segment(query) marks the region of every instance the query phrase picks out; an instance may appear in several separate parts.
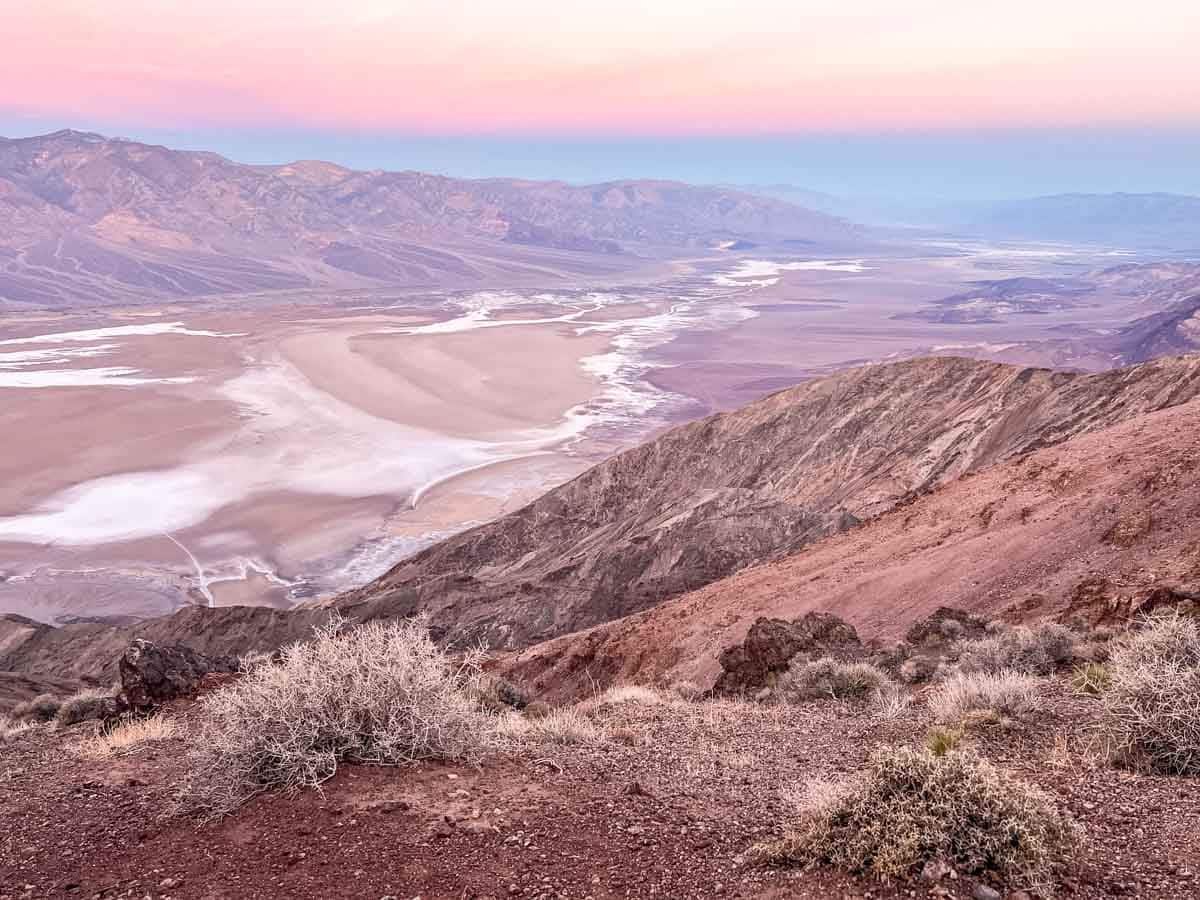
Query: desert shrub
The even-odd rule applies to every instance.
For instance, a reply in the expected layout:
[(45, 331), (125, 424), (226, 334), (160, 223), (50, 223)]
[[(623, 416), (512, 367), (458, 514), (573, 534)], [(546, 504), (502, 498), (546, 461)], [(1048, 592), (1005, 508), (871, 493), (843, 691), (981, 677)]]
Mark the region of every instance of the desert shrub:
[(1148, 618), (1143, 628), (1114, 641), (1108, 668), (1109, 682), (1103, 696), (1105, 711), (1102, 728), (1111, 752), (1117, 762), (1151, 771), (1184, 775), (1200, 774), (1200, 626), (1194, 618), (1173, 611)]
[(960, 671), (993, 673), (1008, 671), (1039, 675), (1049, 675), (1071, 660), (1078, 638), (1068, 627), (1052, 622), (1044, 622), (1032, 627), (1020, 626), (1003, 629), (978, 640), (966, 642), (961, 646), (959, 665)]
[(196, 755), (185, 792), (193, 802), (216, 813), (232, 809), (256, 793), (271, 788), (293, 789), (319, 785), (333, 775), (341, 761), (394, 765), (425, 759), (479, 760), (492, 740), (494, 719), (480, 708), (480, 655), (470, 654), (456, 662), (433, 643), (424, 620), (367, 624), (349, 629), (338, 619), (315, 631), (314, 639), (285, 648), (277, 665), (262, 666), (201, 700)]
[(148, 717), (128, 720), (119, 724), (110, 730), (83, 741), (72, 748), (77, 755), (90, 759), (105, 759), (134, 750), (148, 743), (169, 739), (177, 734), (178, 727), (175, 721), (158, 715)]
[(1077, 692), (1092, 695), (1100, 695), (1107, 689), (1111, 677), (1107, 666), (1098, 662), (1088, 662), (1075, 669), (1072, 678), (1072, 682)]
[(1037, 679), (1028, 675), (1003, 671), (998, 673), (980, 672), (956, 673), (938, 685), (930, 694), (928, 704), (935, 717), (942, 722), (955, 722), (972, 712), (993, 712), (1003, 717), (1018, 718), (1030, 712), (1035, 706), (1038, 687)]
[(530, 704), (530, 698), (526, 692), (505, 679), (484, 674), (476, 683), (476, 698), (482, 707), (494, 713), (501, 713), (509, 709), (523, 710)]
[(911, 704), (911, 697), (900, 685), (889, 681), (880, 686), (873, 694), (871, 700), (872, 709), (875, 714), (888, 721), (894, 720), (900, 717)]
[(18, 721), (4, 716), (0, 716), (0, 745), (19, 736), (29, 731), (35, 727), (34, 723), (27, 721)]
[(829, 658), (821, 658), (791, 668), (780, 676), (776, 686), (776, 696), (787, 702), (799, 702), (822, 699), (855, 700), (865, 699), (873, 695), (890, 682), (887, 675), (875, 666), (862, 662), (848, 663)]
[(48, 722), (53, 720), (57, 716), (62, 702), (52, 695), (44, 693), (13, 708), (12, 713), (12, 718), (17, 721)]
[(79, 692), (63, 701), (60, 706), (56, 715), (56, 721), (61, 726), (67, 726), (90, 720), (104, 719), (117, 713), (116, 697), (106, 691), (92, 689)]
[(1004, 774), (971, 752), (959, 751), (939, 756), (923, 749), (881, 748), (874, 753), (865, 772), (836, 790), (824, 789), (780, 839), (754, 848), (757, 859), (778, 864), (827, 865), (894, 880), (916, 875), (929, 860), (945, 861), (961, 873), (974, 876), (992, 873), (1005, 880), (1033, 885), (1047, 882), (1055, 865), (1068, 855), (1079, 838), (1073, 822), (1041, 790)]
[(631, 704), (647, 706), (667, 703), (668, 699), (664, 694), (654, 689), (639, 685), (628, 684), (626, 685), (616, 685), (582, 701), (576, 707), (578, 712), (591, 715), (602, 714), (616, 707)]
[(510, 712), (499, 719), (495, 729), (498, 736), (518, 743), (570, 745), (599, 743), (605, 740), (605, 731), (580, 710), (572, 707), (553, 708), (535, 719)]
[(935, 726), (929, 730), (926, 736), (926, 746), (933, 755), (941, 757), (956, 749), (964, 736), (964, 730), (960, 727), (947, 727)]

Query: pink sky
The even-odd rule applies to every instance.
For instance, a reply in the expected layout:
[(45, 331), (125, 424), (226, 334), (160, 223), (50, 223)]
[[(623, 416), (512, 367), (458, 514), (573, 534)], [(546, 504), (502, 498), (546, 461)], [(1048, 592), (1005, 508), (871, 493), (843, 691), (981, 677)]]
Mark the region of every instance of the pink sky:
[(0, 111), (20, 115), (144, 125), (250, 125), (445, 133), (529, 132), (623, 134), (768, 133), (838, 130), (1200, 124), (1200, 16), (1194, 3), (1147, 0), (1134, 4), (1089, 0), (1009, 0), (1003, 4), (878, 0), (816, 2), (668, 0), (564, 0), (336, 2), (261, 0), (103, 0), (1, 0), (4, 48), (0, 56)]

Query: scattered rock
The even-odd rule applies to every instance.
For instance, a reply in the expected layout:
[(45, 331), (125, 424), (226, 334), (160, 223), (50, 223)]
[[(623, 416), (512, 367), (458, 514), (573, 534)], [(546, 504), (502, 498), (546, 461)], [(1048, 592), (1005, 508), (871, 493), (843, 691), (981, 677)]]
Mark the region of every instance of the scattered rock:
[(792, 659), (801, 654), (807, 657), (828, 656), (843, 659), (860, 658), (863, 654), (863, 646), (853, 626), (831, 613), (811, 612), (793, 621), (760, 617), (750, 628), (743, 643), (728, 648), (721, 653), (719, 660), (723, 670), (714, 687), (714, 694), (721, 696), (754, 693), (770, 685), (772, 677), (787, 670)]
[(142, 639), (136, 639), (118, 661), (123, 698), (132, 710), (151, 709), (165, 702), (194, 693), (206, 675), (216, 672), (229, 673), (238, 671), (238, 661), (233, 657), (209, 657), (183, 645), (158, 645)]
[(987, 885), (981, 883), (976, 885), (972, 892), (972, 896), (973, 900), (1001, 900), (1001, 894), (993, 888)]

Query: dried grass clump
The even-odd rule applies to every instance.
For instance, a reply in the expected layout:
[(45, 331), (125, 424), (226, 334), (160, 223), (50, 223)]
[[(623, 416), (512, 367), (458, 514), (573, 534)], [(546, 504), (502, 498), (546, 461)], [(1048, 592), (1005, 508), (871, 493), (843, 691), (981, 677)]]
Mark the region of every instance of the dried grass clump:
[(824, 699), (849, 700), (864, 700), (874, 695), (890, 682), (887, 675), (875, 666), (862, 662), (848, 663), (829, 658), (822, 658), (791, 668), (780, 676), (776, 686), (776, 695), (786, 702), (800, 702)]
[(6, 717), (0, 717), (0, 744), (16, 738), (36, 727), (34, 723), (29, 721), (19, 721)]
[(940, 684), (929, 696), (928, 704), (937, 720), (948, 723), (958, 721), (969, 714), (985, 712), (1008, 718), (1020, 718), (1035, 709), (1039, 684), (1035, 677), (1018, 673), (1002, 671), (998, 673), (976, 672), (967, 674), (957, 673)]
[(1143, 628), (1113, 642), (1108, 668), (1109, 682), (1102, 695), (1105, 711), (1103, 733), (1114, 760), (1125, 765), (1163, 774), (1200, 775), (1200, 626), (1195, 618), (1173, 611), (1147, 619)]
[(1075, 669), (1072, 678), (1072, 682), (1076, 691), (1083, 694), (1100, 695), (1108, 688), (1111, 678), (1108, 667), (1104, 663), (1094, 662), (1088, 662)]
[(185, 795), (193, 804), (217, 814), (233, 809), (258, 792), (274, 788), (291, 789), (319, 785), (333, 775), (341, 761), (393, 765), (426, 759), (479, 761), (494, 739), (494, 719), (481, 709), (478, 699), (481, 689), (480, 654), (470, 654), (457, 662), (433, 644), (424, 620), (368, 624), (351, 628), (336, 620), (316, 630), (313, 640), (284, 648), (278, 663), (260, 667), (201, 699), (197, 747)]
[(573, 707), (553, 708), (534, 718), (511, 712), (501, 717), (496, 726), (496, 732), (499, 737), (521, 744), (585, 745), (602, 743), (606, 738), (606, 732), (584, 713)]
[(49, 693), (43, 693), (28, 701), (19, 704), (12, 709), (11, 717), (17, 721), (42, 722), (49, 722), (55, 719), (61, 706), (61, 701)]
[(881, 718), (887, 721), (897, 720), (908, 708), (912, 701), (911, 695), (905, 691), (903, 687), (893, 682), (887, 682), (878, 689), (871, 698), (872, 711)]
[(945, 861), (964, 875), (994, 874), (1004, 880), (1030, 886), (1048, 884), (1054, 867), (1068, 856), (1078, 841), (1077, 829), (1069, 817), (1059, 811), (1050, 797), (1035, 787), (1006, 775), (973, 753), (961, 751), (938, 756), (924, 749), (886, 748), (875, 751), (865, 772), (838, 789), (823, 789), (781, 839), (755, 847), (754, 855), (761, 861), (779, 864), (828, 865), (887, 879), (914, 877), (929, 860)]
[(156, 715), (150, 717), (126, 721), (109, 731), (80, 742), (72, 748), (75, 753), (83, 758), (100, 760), (105, 759), (135, 750), (148, 743), (169, 739), (178, 733), (178, 725), (172, 720)]
[(56, 715), (56, 721), (61, 726), (69, 726), (80, 722), (107, 718), (117, 713), (117, 704), (114, 695), (107, 691), (89, 689), (75, 694), (62, 702)]
[(963, 739), (965, 732), (962, 727), (943, 727), (935, 726), (928, 731), (926, 738), (926, 746), (931, 753), (936, 756), (943, 756), (956, 749)]
[(1072, 659), (1079, 638), (1070, 628), (1054, 622), (1044, 622), (1032, 627), (1020, 626), (1006, 628), (981, 639), (964, 643), (961, 647), (959, 670), (965, 672), (997, 673), (1007, 671), (1038, 675), (1049, 675)]

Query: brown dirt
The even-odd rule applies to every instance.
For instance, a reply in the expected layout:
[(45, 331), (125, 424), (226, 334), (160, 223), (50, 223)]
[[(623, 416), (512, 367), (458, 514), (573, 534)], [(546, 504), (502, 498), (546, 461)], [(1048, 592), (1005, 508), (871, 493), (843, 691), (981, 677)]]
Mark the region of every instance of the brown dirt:
[[(889, 887), (828, 871), (779, 870), (748, 865), (740, 858), (750, 844), (777, 833), (790, 808), (782, 794), (806, 779), (837, 777), (859, 768), (874, 743), (920, 741), (929, 717), (918, 701), (897, 720), (883, 721), (865, 709), (831, 703), (782, 708), (720, 701), (612, 707), (595, 712), (609, 728), (610, 740), (598, 746), (542, 746), (498, 754), (478, 769), (436, 764), (396, 769), (347, 766), (321, 791), (262, 797), (220, 822), (208, 824), (167, 811), (184, 769), (185, 740), (176, 738), (109, 761), (83, 761), (63, 750), (87, 730), (37, 731), (6, 745), (0, 772), (0, 897), (254, 898), (448, 898), (785, 897), (798, 898), (939, 896), (925, 883)], [(1036, 719), (1018, 728), (974, 731), (967, 740), (994, 762), (1049, 789), (1088, 829), (1081, 858), (1062, 874), (1063, 897), (1196, 897), (1200, 842), (1200, 787), (1194, 779), (1148, 778), (1097, 766), (1086, 751), (1095, 702), (1071, 696), (1064, 686), (1048, 680), (1046, 701)], [(964, 878), (946, 882), (942, 896), (968, 898), (974, 885)]]

